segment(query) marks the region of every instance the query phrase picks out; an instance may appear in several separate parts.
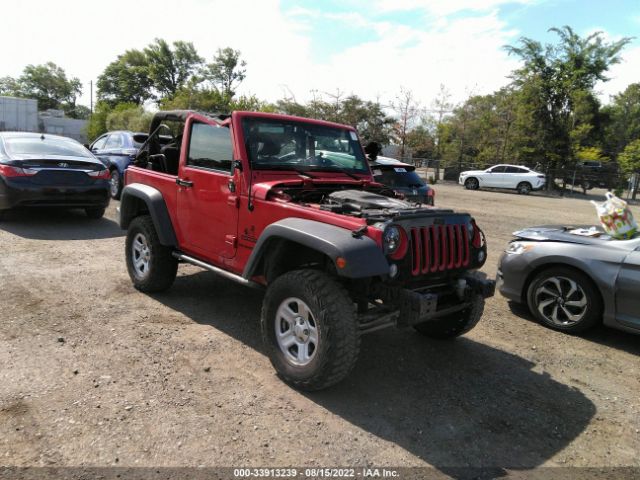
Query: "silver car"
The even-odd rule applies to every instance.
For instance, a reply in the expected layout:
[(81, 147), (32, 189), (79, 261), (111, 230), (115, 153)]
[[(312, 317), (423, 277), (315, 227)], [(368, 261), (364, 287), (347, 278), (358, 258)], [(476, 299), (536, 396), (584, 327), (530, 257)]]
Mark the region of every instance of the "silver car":
[(627, 240), (616, 240), (604, 235), (593, 237), (570, 233), (575, 227), (546, 226), (530, 228), (514, 233), (515, 239), (511, 241), (500, 261), (497, 276), (497, 287), (502, 295), (513, 301), (526, 304), (533, 315), (545, 325), (557, 330), (574, 333), (582, 332), (602, 322), (606, 325), (630, 332), (640, 333), (640, 236)]

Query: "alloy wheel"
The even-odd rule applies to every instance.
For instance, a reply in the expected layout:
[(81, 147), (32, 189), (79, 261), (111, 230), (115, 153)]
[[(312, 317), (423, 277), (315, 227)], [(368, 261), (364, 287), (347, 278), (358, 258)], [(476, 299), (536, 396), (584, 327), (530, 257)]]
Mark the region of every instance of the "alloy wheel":
[(118, 194), (120, 185), (120, 181), (119, 174), (117, 170), (115, 170), (111, 172), (110, 181), (110, 190), (111, 196), (115, 198)]
[(319, 338), (317, 326), (314, 315), (306, 303), (299, 298), (291, 297), (282, 301), (276, 312), (275, 330), (277, 343), (288, 362), (296, 366), (304, 366), (310, 363), (315, 356), (319, 346)]
[(538, 287), (535, 292), (535, 304), (538, 311), (549, 323), (563, 327), (573, 325), (579, 322), (585, 317), (588, 307), (587, 297), (582, 287), (575, 281), (569, 278), (560, 276), (552, 276), (543, 281)]
[(136, 276), (142, 279), (148, 275), (151, 258), (151, 250), (144, 234), (138, 233), (134, 238), (132, 244), (132, 254), (133, 266)]

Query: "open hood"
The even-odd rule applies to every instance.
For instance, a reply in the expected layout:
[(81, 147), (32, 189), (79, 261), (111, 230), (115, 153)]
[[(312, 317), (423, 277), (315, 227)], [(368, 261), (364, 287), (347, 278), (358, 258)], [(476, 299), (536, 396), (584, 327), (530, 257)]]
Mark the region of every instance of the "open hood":
[(616, 240), (605, 234), (601, 228), (597, 227), (598, 231), (602, 232), (601, 236), (595, 237), (586, 236), (569, 233), (573, 230), (578, 229), (590, 229), (593, 225), (573, 225), (569, 226), (553, 225), (543, 226), (530, 227), (513, 233), (514, 237), (521, 240), (540, 241), (558, 242), (588, 245), (596, 245), (605, 246), (611, 248), (620, 248), (632, 250), (640, 246), (640, 238), (628, 240)]

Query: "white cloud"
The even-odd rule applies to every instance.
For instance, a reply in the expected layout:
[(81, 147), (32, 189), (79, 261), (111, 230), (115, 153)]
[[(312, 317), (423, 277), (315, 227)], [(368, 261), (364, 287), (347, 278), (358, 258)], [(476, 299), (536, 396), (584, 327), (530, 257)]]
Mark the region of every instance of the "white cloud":
[[(518, 34), (499, 18), (496, 7), (509, 0), (439, 0), (435, 1), (401, 0), (377, 0), (373, 9), (393, 11), (419, 9), (431, 18), (420, 28), (406, 26), (372, 12), (367, 3), (349, 13), (322, 12), (298, 7), (283, 12), (279, 0), (196, 0), (140, 2), (113, 0), (106, 6), (91, 8), (92, 3), (80, 0), (32, 0), (20, 2), (10, 2), (3, 6), (3, 18), (16, 19), (4, 23), (0, 33), (3, 54), (1, 75), (19, 75), (25, 65), (54, 61), (85, 83), (84, 103), (89, 104), (88, 86), (117, 55), (130, 48), (143, 48), (156, 37), (174, 40), (193, 41), (200, 54), (211, 60), (217, 48), (230, 46), (241, 51), (248, 64), (247, 77), (239, 93), (253, 93), (272, 102), (289, 90), (300, 100), (310, 99), (310, 90), (334, 92), (338, 89), (370, 99), (391, 100), (402, 86), (412, 89), (425, 106), (429, 106), (442, 84), (447, 86), (456, 102), (463, 100), (469, 92), (488, 93), (508, 83), (507, 75), (517, 64), (515, 59), (508, 57), (502, 46), (514, 41)], [(350, 47), (336, 47), (336, 52), (321, 60), (314, 57), (313, 18), (318, 15), (369, 34), (369, 40)], [(636, 79), (633, 72), (640, 71), (640, 49), (624, 50), (625, 62), (611, 70), (612, 81), (602, 87), (608, 92), (617, 92)], [(469, 15), (452, 19), (447, 14), (467, 10)]]
[(375, 0), (373, 4), (376, 9), (381, 12), (416, 10), (422, 10), (437, 16), (443, 16), (462, 11), (471, 11), (475, 12), (490, 11), (501, 5), (508, 4), (518, 3), (522, 4), (533, 3), (534, 0)]
[(606, 75), (610, 80), (607, 82), (602, 82), (596, 85), (596, 89), (599, 93), (600, 99), (605, 103), (609, 103), (610, 97), (625, 90), (628, 85), (640, 82), (640, 47), (626, 48), (622, 53), (622, 62), (611, 67), (609, 71)]

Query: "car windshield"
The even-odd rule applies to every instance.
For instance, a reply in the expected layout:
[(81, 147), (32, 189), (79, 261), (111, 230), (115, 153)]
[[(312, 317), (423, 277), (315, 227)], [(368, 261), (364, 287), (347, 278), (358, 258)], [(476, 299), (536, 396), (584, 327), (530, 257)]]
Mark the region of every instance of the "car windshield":
[(399, 166), (394, 168), (381, 170), (375, 167), (373, 169), (374, 179), (383, 184), (392, 187), (401, 187), (418, 188), (424, 186), (424, 182), (416, 172), (406, 167)]
[(362, 173), (370, 173), (367, 162), (355, 132), (347, 129), (289, 120), (277, 120), (249, 118), (243, 121), (246, 148), (253, 168), (258, 169), (283, 169), (317, 171), (340, 171)]
[(71, 139), (44, 135), (40, 136), (10, 137), (5, 137), (4, 141), (6, 149), (10, 155), (44, 155), (69, 156), (85, 157), (90, 158), (92, 157), (91, 153), (82, 145)]

